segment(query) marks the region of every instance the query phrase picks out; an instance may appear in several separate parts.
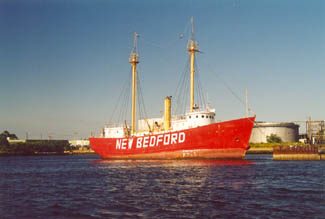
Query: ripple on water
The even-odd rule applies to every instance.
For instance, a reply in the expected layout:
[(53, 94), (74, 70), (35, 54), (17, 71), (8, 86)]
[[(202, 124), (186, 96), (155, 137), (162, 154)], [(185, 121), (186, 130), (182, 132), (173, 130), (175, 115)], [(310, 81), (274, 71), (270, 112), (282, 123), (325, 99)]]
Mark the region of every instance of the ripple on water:
[(298, 217), (302, 215), (314, 218), (320, 217), (325, 210), (324, 199), (324, 173), (324, 162), (276, 162), (272, 160), (272, 156), (255, 156), (246, 156), (246, 160), (238, 161), (114, 161), (102, 160), (95, 156), (51, 156), (29, 157), (0, 157), (0, 166), (6, 165), (6, 168), (0, 168), (0, 216), (6, 218), (87, 218), (91, 217), (120, 218), (220, 218), (241, 217), (248, 218), (281, 217)]

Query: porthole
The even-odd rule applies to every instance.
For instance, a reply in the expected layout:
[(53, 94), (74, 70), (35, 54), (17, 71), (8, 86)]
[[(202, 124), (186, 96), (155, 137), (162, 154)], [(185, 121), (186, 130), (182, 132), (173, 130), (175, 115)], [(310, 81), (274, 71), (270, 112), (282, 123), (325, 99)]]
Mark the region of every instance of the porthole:
[(198, 118), (198, 115), (195, 117)]
[(204, 115), (202, 115), (202, 118), (204, 118)]

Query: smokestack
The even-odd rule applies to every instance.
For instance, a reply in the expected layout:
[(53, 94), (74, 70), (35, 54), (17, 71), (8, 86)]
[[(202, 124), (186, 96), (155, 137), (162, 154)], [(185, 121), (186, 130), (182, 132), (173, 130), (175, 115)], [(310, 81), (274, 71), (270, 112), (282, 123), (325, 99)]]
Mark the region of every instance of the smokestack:
[(171, 129), (171, 96), (167, 96), (165, 99), (165, 104), (164, 121), (164, 127), (165, 131), (167, 131)]

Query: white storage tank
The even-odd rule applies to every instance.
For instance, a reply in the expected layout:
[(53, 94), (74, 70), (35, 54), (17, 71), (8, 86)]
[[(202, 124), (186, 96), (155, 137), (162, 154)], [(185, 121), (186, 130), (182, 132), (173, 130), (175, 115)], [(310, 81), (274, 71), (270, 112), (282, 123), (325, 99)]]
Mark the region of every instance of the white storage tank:
[(267, 143), (267, 136), (271, 136), (269, 135), (274, 134), (277, 136), (281, 138), (282, 142), (296, 142), (298, 141), (299, 129), (299, 125), (298, 125), (294, 123), (279, 123), (269, 122), (271, 123), (263, 122), (256, 122), (253, 128), (250, 140), (251, 143)]

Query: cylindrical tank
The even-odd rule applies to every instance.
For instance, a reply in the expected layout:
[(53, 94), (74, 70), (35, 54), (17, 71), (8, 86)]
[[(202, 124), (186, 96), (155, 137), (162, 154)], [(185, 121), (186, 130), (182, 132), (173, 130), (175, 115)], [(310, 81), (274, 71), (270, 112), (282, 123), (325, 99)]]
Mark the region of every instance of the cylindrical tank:
[(165, 99), (165, 103), (164, 120), (164, 129), (166, 130), (170, 130), (171, 128), (171, 97), (169, 96), (168, 95)]
[(282, 142), (296, 142), (298, 141), (299, 129), (299, 125), (292, 123), (277, 123), (271, 122), (273, 123), (260, 122), (256, 122), (253, 128), (250, 140), (251, 143), (267, 143), (267, 136), (271, 136), (269, 135), (274, 134), (277, 136), (281, 138)]

